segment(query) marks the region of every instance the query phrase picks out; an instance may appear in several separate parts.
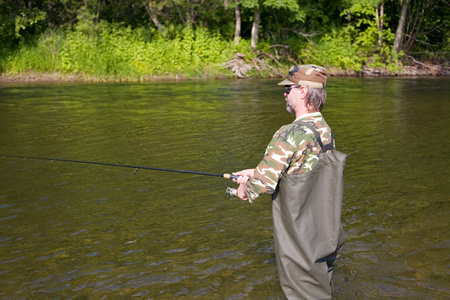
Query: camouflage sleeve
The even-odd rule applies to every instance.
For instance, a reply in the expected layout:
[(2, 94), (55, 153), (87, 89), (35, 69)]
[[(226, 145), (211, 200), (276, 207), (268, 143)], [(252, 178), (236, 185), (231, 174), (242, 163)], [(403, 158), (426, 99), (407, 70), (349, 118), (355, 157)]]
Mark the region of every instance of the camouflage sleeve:
[(253, 202), (259, 195), (266, 194), (273, 194), (281, 175), (289, 166), (296, 148), (296, 143), (294, 138), (292, 125), (285, 125), (276, 132), (266, 149), (265, 156), (255, 169), (254, 176), (247, 183), (247, 194), (249, 202)]

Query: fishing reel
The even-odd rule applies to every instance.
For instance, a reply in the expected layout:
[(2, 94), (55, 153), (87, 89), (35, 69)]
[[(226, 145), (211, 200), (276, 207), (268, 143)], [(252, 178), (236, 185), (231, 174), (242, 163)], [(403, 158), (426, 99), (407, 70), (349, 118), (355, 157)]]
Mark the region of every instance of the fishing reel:
[(237, 189), (229, 187), (227, 187), (226, 192), (227, 195), (231, 197), (237, 197)]

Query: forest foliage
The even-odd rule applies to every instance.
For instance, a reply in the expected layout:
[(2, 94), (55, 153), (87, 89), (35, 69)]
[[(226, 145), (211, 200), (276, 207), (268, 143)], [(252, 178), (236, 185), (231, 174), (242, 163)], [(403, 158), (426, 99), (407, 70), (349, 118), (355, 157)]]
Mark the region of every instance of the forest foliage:
[(394, 74), (413, 61), (449, 67), (449, 37), (450, 5), (446, 0), (176, 0), (36, 0), (0, 0), (0, 72), (5, 76), (32, 73), (46, 73), (73, 74), (83, 79), (102, 80), (145, 80), (160, 77), (182, 76), (188, 78), (231, 76), (275, 76), (295, 63), (313, 63), (344, 72), (359, 72), (363, 70), (383, 68)]

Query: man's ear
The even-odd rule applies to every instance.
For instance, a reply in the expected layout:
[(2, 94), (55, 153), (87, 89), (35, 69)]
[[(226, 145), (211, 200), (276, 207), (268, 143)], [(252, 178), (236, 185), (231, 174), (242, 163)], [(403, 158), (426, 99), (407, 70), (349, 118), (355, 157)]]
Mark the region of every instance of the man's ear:
[(306, 97), (308, 93), (308, 89), (304, 86), (301, 86), (300, 91), (300, 95), (302, 99), (302, 100), (306, 100)]

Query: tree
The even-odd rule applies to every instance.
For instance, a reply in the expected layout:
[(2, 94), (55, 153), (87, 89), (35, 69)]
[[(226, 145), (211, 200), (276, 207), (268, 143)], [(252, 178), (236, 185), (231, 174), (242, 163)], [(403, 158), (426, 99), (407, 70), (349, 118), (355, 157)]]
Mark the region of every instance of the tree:
[(241, 33), (241, 11), (240, 7), (239, 0), (235, 0), (235, 20), (236, 18), (235, 25), (235, 29), (234, 42), (235, 44), (239, 44), (240, 37)]
[(379, 6), (376, 7), (376, 18), (378, 34), (378, 48), (381, 48), (382, 46), (382, 39), (383, 33), (382, 35), (384, 24), (384, 19), (383, 21), (384, 15), (384, 1), (382, 1)]
[(353, 24), (348, 25), (353, 29), (355, 39), (355, 45), (359, 46), (363, 50), (369, 55), (380, 51), (383, 46), (384, 15), (384, 0), (353, 0), (351, 7), (349, 7), (346, 13), (353, 15)]
[(397, 24), (394, 44), (394, 48), (397, 53), (403, 51), (407, 54), (414, 55), (414, 53), (423, 58), (440, 56), (449, 58), (447, 50), (449, 41), (450, 23), (450, 3), (445, 0), (404, 0), (399, 2), (401, 6)]
[(395, 35), (394, 46), (394, 50), (397, 54), (401, 51), (403, 35), (405, 24), (406, 17), (408, 5), (410, 1), (411, 0), (400, 0), (401, 2), (401, 7), (402, 5), (400, 16), (397, 27)]
[(160, 21), (158, 20), (157, 11), (161, 10), (163, 7), (163, 2), (159, 2), (159, 4), (157, 4), (153, 1), (152, 0), (148, 0), (148, 2), (144, 1), (144, 5), (148, 14), (150, 18), (158, 29), (158, 30), (162, 31), (163, 27)]
[(251, 33), (251, 46), (254, 50), (255, 49), (257, 48), (259, 33), (259, 29), (261, 17), (259, 6), (258, 6), (254, 8), (254, 16)]
[(252, 49), (257, 47), (259, 31), (260, 19), (260, 5), (258, 0), (240, 0), (239, 3), (242, 7), (252, 10), (254, 15), (253, 18), (251, 34), (251, 45)]
[[(303, 20), (304, 16), (304, 12), (300, 10), (300, 8), (297, 0), (240, 0), (238, 3), (242, 5), (242, 7), (249, 9), (253, 12), (252, 24), (251, 35), (251, 46), (254, 50), (256, 48), (258, 43), (260, 32), (261, 17), (261, 13), (265, 10), (272, 10), (273, 13), (280, 12), (285, 15), (286, 11), (293, 15), (292, 21), (299, 21)], [(285, 16), (281, 16), (282, 20)]]

